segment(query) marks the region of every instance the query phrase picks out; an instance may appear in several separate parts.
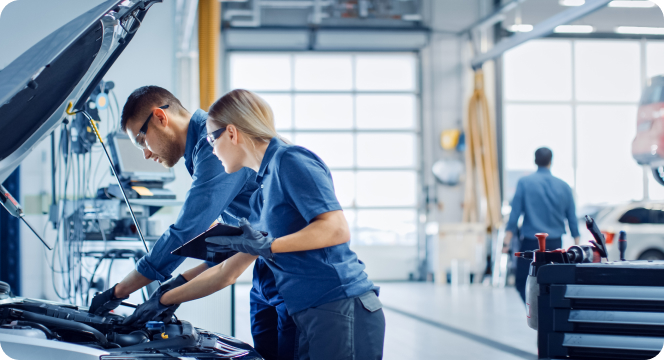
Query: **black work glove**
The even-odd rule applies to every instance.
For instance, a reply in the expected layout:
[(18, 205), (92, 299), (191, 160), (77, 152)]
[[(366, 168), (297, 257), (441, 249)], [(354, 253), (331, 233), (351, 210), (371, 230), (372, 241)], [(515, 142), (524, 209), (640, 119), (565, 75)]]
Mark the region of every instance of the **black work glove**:
[(176, 304), (167, 306), (160, 303), (160, 299), (164, 293), (169, 290), (159, 287), (146, 302), (138, 306), (132, 315), (125, 318), (122, 325), (135, 326), (142, 326), (149, 321), (163, 321), (162, 319), (168, 315), (167, 311), (171, 310), (170, 317), (180, 304)]
[(237, 236), (224, 236), (208, 237), (206, 240), (209, 249), (211, 245), (216, 245), (219, 250), (231, 251), (232, 250), (257, 256), (261, 256), (268, 260), (273, 261), (273, 254), (271, 250), (271, 246), (275, 239), (273, 237), (264, 235), (259, 231), (253, 229), (247, 219), (243, 218), (239, 222), (239, 226), (242, 230), (244, 234)]
[[(162, 294), (187, 283), (187, 280), (180, 274), (177, 276), (172, 278), (166, 282), (161, 285), (154, 293), (161, 291)], [(168, 307), (169, 308), (152, 320), (157, 321), (161, 321), (165, 324), (171, 323), (174, 313), (179, 306), (179, 304), (175, 304)]]
[(105, 291), (94, 296), (89, 309), (88, 312), (97, 315), (104, 315), (116, 308), (120, 305), (122, 301), (128, 299), (128, 297), (123, 298), (119, 298), (115, 297), (114, 292), (117, 284), (111, 288)]

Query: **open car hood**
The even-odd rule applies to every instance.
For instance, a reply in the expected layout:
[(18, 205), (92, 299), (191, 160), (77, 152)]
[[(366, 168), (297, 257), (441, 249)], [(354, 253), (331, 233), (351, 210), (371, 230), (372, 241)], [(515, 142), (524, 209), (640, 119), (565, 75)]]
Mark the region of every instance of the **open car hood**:
[(54, 130), (63, 120), (69, 103), (74, 104), (74, 110), (83, 108), (85, 101), (140, 28), (140, 24), (150, 7), (161, 0), (107, 0), (53, 32), (22, 54), (0, 72), (0, 166), (0, 184), (20, 165), (30, 151)]

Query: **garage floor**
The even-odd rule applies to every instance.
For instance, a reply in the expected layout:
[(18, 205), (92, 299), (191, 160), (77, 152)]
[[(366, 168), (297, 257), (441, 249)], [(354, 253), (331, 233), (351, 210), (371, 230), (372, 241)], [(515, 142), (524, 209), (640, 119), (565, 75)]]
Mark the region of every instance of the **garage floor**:
[[(411, 359), (439, 359), (462, 360), (466, 359), (517, 360), (524, 359), (533, 360), (537, 359), (536, 332), (526, 325), (524, 308), (515, 288), (496, 289), (479, 285), (454, 289), (448, 286), (441, 286), (430, 283), (393, 282), (377, 284), (382, 287), (380, 297), (384, 305), (387, 327), (384, 360)], [(250, 284), (238, 284), (236, 288), (236, 337), (252, 344), (249, 323), (249, 296)]]

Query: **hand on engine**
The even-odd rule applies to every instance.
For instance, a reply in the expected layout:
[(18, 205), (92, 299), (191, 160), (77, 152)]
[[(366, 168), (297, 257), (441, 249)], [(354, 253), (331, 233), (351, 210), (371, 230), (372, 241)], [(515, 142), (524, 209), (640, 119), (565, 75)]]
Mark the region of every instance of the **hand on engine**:
[(105, 291), (94, 296), (89, 309), (89, 313), (92, 313), (98, 315), (104, 315), (116, 308), (120, 305), (122, 301), (127, 299), (129, 297), (123, 298), (119, 298), (115, 297), (114, 293), (116, 285), (109, 289)]
[(181, 275), (178, 276), (162, 284), (152, 295), (146, 302), (138, 306), (132, 315), (125, 318), (122, 325), (142, 326), (149, 321), (163, 321), (165, 324), (170, 323), (171, 319), (179, 304), (165, 305), (160, 302), (162, 295), (172, 289), (182, 285), (188, 281)]

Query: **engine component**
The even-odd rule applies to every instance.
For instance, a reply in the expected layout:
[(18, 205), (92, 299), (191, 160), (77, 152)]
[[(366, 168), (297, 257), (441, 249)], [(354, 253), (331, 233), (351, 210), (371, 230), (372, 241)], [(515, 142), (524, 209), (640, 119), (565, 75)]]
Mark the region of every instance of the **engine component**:
[(0, 333), (3, 333), (13, 335), (24, 336), (34, 338), (43, 339), (47, 339), (46, 333), (41, 330), (35, 329), (30, 326), (24, 325), (12, 325), (9, 324), (0, 326)]
[(108, 336), (108, 340), (121, 346), (122, 347), (134, 345), (144, 343), (149, 341), (149, 335), (145, 331), (141, 330), (137, 330), (132, 332), (128, 334), (112, 333)]

